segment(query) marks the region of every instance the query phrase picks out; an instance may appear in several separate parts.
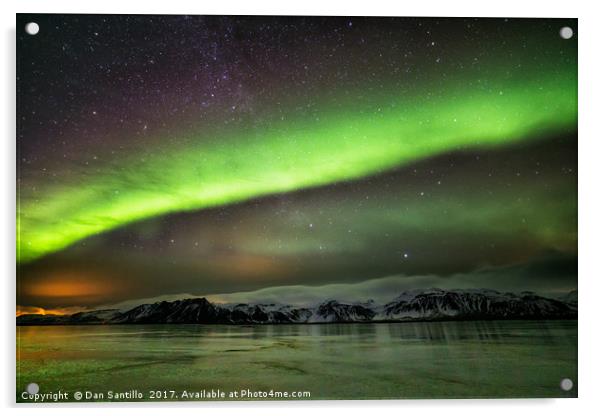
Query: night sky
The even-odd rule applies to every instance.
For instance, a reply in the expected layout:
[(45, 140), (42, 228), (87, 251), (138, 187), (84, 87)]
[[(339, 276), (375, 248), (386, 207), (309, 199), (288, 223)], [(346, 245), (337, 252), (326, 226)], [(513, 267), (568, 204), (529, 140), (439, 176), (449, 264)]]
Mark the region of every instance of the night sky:
[[(17, 223), (18, 304), (21, 310), (67, 310), (191, 295), (209, 295), (216, 301), (311, 300), (320, 295), (355, 300), (395, 296), (399, 290), (423, 287), (469, 287), (559, 294), (577, 287), (577, 40), (558, 36), (562, 26), (578, 27), (575, 19), (486, 19), (287, 17), (17, 15), (18, 218)], [(40, 24), (40, 32), (33, 37), (22, 30), (30, 20)]]

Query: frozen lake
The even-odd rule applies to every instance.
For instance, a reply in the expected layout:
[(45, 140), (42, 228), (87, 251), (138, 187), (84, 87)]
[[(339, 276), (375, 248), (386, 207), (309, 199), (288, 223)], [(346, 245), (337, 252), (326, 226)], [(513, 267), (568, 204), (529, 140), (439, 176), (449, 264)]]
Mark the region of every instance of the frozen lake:
[[(310, 399), (354, 399), (528, 397), (575, 397), (577, 393), (577, 321), (467, 321), (457, 322), (239, 326), (204, 325), (158, 325), (17, 327), (17, 401), (23, 401), (21, 394), (31, 381), (40, 385), (40, 393), (59, 391), (102, 393), (104, 400), (123, 400), (123, 397), (108, 397), (108, 391), (124, 393), (135, 390), (132, 397), (137, 400), (149, 400), (153, 394), (158, 399), (184, 400), (183, 391), (200, 393), (220, 390), (226, 394), (233, 392), (310, 392)], [(571, 378), (576, 385), (569, 393), (559, 387), (562, 378)]]

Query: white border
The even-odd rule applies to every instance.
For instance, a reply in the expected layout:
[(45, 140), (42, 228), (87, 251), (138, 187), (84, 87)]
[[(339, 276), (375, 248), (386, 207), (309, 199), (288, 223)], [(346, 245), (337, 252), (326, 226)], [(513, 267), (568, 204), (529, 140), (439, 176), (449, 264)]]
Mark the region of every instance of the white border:
[[(601, 107), (599, 103), (602, 96), (601, 81), (602, 17), (596, 1), (551, 1), (504, 0), (495, 2), (468, 0), (372, 1), (336, 0), (307, 0), (292, 2), (273, 0), (250, 0), (206, 2), (190, 0), (143, 1), (105, 0), (92, 1), (70, 0), (17, 0), (0, 2), (3, 31), (1, 75), (2, 89), (1, 112), (4, 135), (1, 142), (2, 199), (0, 263), (4, 272), (1, 277), (4, 283), (3, 298), (2, 374), (0, 378), (1, 405), (8, 408), (8, 414), (34, 411), (32, 407), (14, 406), (15, 362), (15, 284), (14, 280), (15, 260), (15, 18), (15, 12), (80, 13), (208, 14), (358, 15), (532, 17), (579, 17), (579, 311), (580, 315), (579, 358), (579, 399), (549, 400), (466, 400), (297, 402), (279, 403), (245, 402), (174, 404), (113, 404), (86, 406), (87, 415), (126, 414), (135, 411), (150, 415), (163, 415), (168, 411), (200, 414), (217, 411), (248, 416), (273, 414), (300, 415), (337, 412), (352, 415), (363, 414), (375, 407), (376, 412), (403, 414), (487, 415), (492, 416), (513, 414), (544, 413), (548, 416), (574, 414), (595, 414), (601, 407), (598, 403), (602, 350), (599, 305), (602, 300), (602, 271), (598, 260), (600, 249), (597, 238), (601, 233), (600, 160), (602, 156)], [(83, 411), (75, 405), (51, 405), (37, 410), (49, 415), (79, 414)]]

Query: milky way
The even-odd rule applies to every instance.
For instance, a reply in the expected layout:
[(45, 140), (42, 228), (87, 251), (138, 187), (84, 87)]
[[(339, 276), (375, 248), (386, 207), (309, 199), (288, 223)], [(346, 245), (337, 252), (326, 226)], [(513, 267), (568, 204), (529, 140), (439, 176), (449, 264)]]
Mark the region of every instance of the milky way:
[[(23, 287), (42, 281), (95, 281), (90, 300), (75, 293), (49, 300), (47, 294), (24, 290), (25, 304), (65, 306), (124, 299), (153, 280), (156, 290), (141, 289), (149, 296), (169, 293), (236, 290), (290, 282), (309, 283), (367, 279), (395, 274), (449, 274), (551, 257), (576, 256), (576, 41), (560, 39), (558, 29), (574, 20), (218, 17), (82, 16), (20, 16), (17, 22), (39, 21), (40, 35), (18, 34), (19, 151), (17, 245)], [(104, 290), (110, 282), (120, 282), (121, 289)], [(171, 283), (164, 281), (167, 274), (177, 275)]]

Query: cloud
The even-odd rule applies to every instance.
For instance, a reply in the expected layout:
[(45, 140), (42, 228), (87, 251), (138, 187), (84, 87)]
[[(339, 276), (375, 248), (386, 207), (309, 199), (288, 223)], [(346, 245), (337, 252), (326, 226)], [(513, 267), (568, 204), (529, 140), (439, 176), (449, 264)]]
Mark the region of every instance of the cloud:
[(346, 302), (359, 302), (371, 299), (378, 303), (388, 302), (402, 292), (406, 290), (436, 287), (444, 289), (465, 289), (484, 288), (510, 292), (533, 291), (543, 295), (557, 295), (577, 288), (577, 259), (573, 257), (561, 257), (556, 253), (552, 256), (548, 256), (526, 263), (502, 267), (492, 267), (450, 276), (424, 275), (411, 276), (397, 275), (373, 279), (355, 283), (340, 283), (320, 285), (297, 285), (277, 286), (251, 291), (197, 295), (184, 293), (143, 299), (138, 299), (107, 306), (124, 310), (141, 304), (203, 296), (215, 303), (279, 303), (295, 305), (311, 305), (330, 299)]

